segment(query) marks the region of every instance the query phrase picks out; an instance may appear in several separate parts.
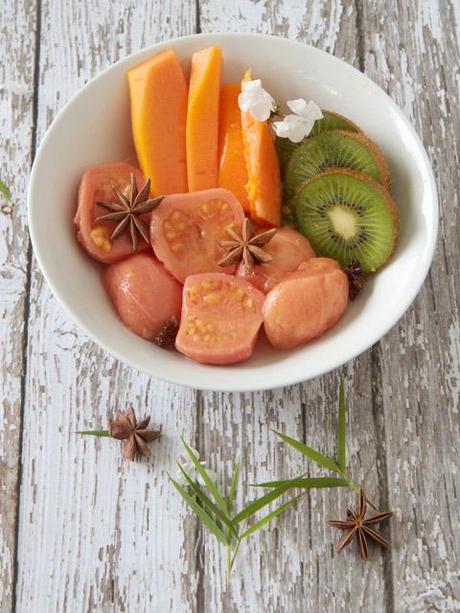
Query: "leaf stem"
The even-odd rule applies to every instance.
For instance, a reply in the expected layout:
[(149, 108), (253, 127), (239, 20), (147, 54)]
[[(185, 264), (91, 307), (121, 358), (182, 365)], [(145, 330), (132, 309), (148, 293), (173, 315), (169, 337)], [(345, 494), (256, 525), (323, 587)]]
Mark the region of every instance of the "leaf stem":
[(228, 578), (229, 580), (233, 569), (233, 567), (235, 562), (238, 554), (242, 538), (239, 538), (233, 551), (233, 554), (230, 561), (230, 564)]
[(370, 500), (369, 500), (364, 492), (363, 488), (357, 484), (349, 478), (344, 474), (341, 474), (348, 483), (349, 487), (354, 491), (359, 494), (360, 491), (363, 491), (365, 501), (375, 510), (378, 510), (378, 507)]
[(84, 435), (88, 435), (100, 437), (109, 437), (111, 436), (108, 430), (95, 430), (93, 431), (77, 431), (76, 434)]
[(11, 194), (8, 188), (3, 182), (0, 178), (0, 192), (4, 197), (7, 201), (11, 201)]
[(229, 542), (226, 546), (226, 582), (228, 586), (230, 582), (231, 570), (231, 546)]

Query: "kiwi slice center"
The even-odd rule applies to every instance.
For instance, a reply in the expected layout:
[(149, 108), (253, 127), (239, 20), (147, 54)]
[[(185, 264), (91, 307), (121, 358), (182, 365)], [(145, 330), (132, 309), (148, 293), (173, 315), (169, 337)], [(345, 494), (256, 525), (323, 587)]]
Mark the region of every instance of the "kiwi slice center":
[(353, 239), (358, 233), (358, 229), (356, 216), (350, 209), (338, 204), (333, 204), (327, 211), (328, 216), (334, 233), (340, 236), (346, 241)]

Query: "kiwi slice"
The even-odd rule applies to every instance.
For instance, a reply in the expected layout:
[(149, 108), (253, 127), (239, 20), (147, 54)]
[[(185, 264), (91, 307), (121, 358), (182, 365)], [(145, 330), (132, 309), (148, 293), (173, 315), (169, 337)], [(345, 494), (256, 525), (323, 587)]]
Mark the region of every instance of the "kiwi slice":
[(348, 168), (367, 175), (388, 187), (390, 186), (390, 176), (389, 169), (384, 156), (379, 147), (362, 133), (353, 133), (339, 130), (324, 132), (305, 141), (292, 155), (286, 169), (284, 180), (284, 187), (286, 198), (290, 200), (302, 184), (314, 176), (330, 168)]
[[(334, 112), (323, 110), (323, 118), (315, 122), (310, 136), (314, 136), (326, 131), (339, 130), (354, 132), (361, 132), (358, 126), (345, 117)], [(299, 147), (301, 143), (293, 143), (287, 138), (281, 138), (277, 137), (275, 141), (276, 149), (280, 164), (281, 173), (284, 177), (285, 170), (292, 154)]]
[(367, 176), (357, 172), (345, 169), (332, 169), (314, 177), (303, 185), (292, 200), (299, 230), (308, 238), (317, 254), (335, 259), (344, 267), (354, 261), (359, 261), (364, 272), (374, 272), (386, 263), (395, 248), (399, 227), (399, 216), (395, 205), (388, 191), (380, 184)]
[(354, 132), (356, 133), (361, 132), (360, 128), (350, 120), (340, 114), (330, 111), (322, 110), (323, 118), (319, 120), (315, 121), (312, 131), (311, 136), (315, 136), (326, 131), (339, 130)]
[(288, 163), (291, 157), (295, 150), (299, 147), (301, 143), (294, 143), (287, 138), (276, 137), (275, 141), (275, 145), (278, 158), (280, 165), (281, 174), (283, 177)]

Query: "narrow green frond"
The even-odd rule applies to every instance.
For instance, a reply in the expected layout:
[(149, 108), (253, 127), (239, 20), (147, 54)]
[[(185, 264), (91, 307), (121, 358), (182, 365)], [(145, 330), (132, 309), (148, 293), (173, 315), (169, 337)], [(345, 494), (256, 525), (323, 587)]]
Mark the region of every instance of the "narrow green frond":
[(110, 437), (110, 435), (109, 431), (105, 430), (94, 430), (90, 431), (77, 431), (76, 434), (85, 435), (89, 435), (99, 437)]
[(3, 194), (4, 198), (8, 201), (12, 200), (11, 199), (11, 194), (7, 186), (0, 180), (0, 193)]
[(199, 461), (191, 448), (185, 441), (182, 437), (181, 440), (188, 455), (195, 467), (198, 472), (202, 478), (206, 486), (220, 508), (226, 513), (228, 512), (226, 503), (224, 499), (218, 490), (216, 485), (203, 466)]
[(227, 545), (228, 541), (224, 533), (212, 518), (197, 502), (186, 490), (183, 486), (182, 486), (168, 474), (169, 480), (188, 505), (200, 519), (216, 537), (222, 544)]
[(231, 513), (234, 505), (239, 476), (240, 472), (240, 459), (235, 464), (231, 483), (227, 498), (227, 503), (230, 514)]
[(268, 523), (280, 515), (290, 507), (294, 505), (302, 496), (302, 493), (294, 498), (284, 503), (279, 507), (270, 513), (259, 521), (252, 525), (242, 534), (241, 539), (246, 538), (252, 534), (260, 529)]
[(247, 519), (279, 497), (289, 489), (288, 487), (280, 487), (282, 488), (277, 488), (250, 503), (233, 518), (233, 523), (236, 524), (240, 523), (242, 521)]
[(282, 433), (274, 431), (281, 439), (301, 453), (312, 460), (319, 465), (332, 471), (340, 473), (341, 472), (339, 467), (333, 460), (326, 456), (314, 450), (305, 444)]
[(338, 408), (337, 442), (338, 464), (341, 470), (345, 472), (347, 463), (346, 454), (346, 428), (347, 406), (345, 395), (345, 388), (343, 374), (340, 381)]
[(348, 481), (344, 479), (332, 477), (320, 477), (314, 478), (296, 478), (288, 480), (284, 480), (257, 484), (256, 487), (275, 488), (285, 487), (290, 489), (295, 488), (311, 489), (316, 488), (323, 488), (344, 487), (349, 485)]
[(203, 491), (200, 487), (187, 473), (179, 463), (177, 463), (179, 469), (186, 480), (189, 487), (191, 487), (194, 493), (201, 502), (208, 514), (213, 513), (229, 528), (236, 537), (238, 537), (238, 533), (235, 528), (230, 519)]

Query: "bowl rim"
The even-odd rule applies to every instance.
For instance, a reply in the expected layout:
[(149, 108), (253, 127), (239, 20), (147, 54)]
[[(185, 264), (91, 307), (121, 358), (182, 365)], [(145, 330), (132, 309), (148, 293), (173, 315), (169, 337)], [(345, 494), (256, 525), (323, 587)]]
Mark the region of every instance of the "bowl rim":
[[(60, 109), (51, 123), (37, 148), (29, 178), (27, 204), (29, 232), (34, 253), (42, 273), (55, 297), (66, 313), (87, 335), (95, 343), (121, 362), (152, 377), (171, 383), (203, 391), (232, 392), (251, 392), (282, 388), (314, 379), (339, 368), (369, 349), (389, 332), (405, 314), (417, 296), (427, 276), (434, 256), (439, 226), (439, 205), (436, 182), (431, 164), (424, 146), (411, 122), (388, 94), (369, 77), (350, 64), (330, 53), (303, 42), (269, 34), (228, 32), (208, 32), (182, 36), (159, 42), (122, 57), (87, 81)], [(410, 134), (419, 150), (428, 182), (426, 186), (431, 204), (432, 225), (429, 240), (420, 263), (419, 274), (401, 302), (401, 307), (398, 311), (379, 332), (367, 337), (365, 341), (357, 342), (352, 350), (342, 352), (342, 356), (337, 360), (332, 360), (330, 365), (319, 369), (314, 375), (304, 378), (299, 371), (293, 370), (290, 376), (285, 374), (275, 381), (263, 381), (259, 379), (256, 383), (251, 383), (251, 377), (242, 378), (240, 384), (230, 387), (218, 384), (218, 377), (196, 384), (193, 374), (182, 376), (170, 376), (167, 371), (155, 374), (129, 357), (124, 355), (100, 339), (75, 312), (72, 305), (60, 291), (46, 269), (40, 248), (40, 240), (36, 230), (32, 198), (40, 170), (41, 153), (65, 116), (68, 109), (76, 103), (97, 78), (117, 71), (122, 64), (129, 63), (137, 58), (141, 61), (144, 56), (183, 41), (213, 38), (218, 39), (265, 39), (297, 48), (308, 48), (310, 53), (327, 56), (347, 70), (379, 90)]]

